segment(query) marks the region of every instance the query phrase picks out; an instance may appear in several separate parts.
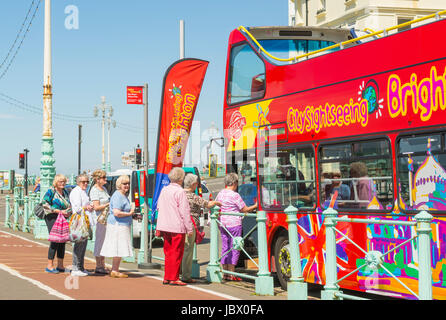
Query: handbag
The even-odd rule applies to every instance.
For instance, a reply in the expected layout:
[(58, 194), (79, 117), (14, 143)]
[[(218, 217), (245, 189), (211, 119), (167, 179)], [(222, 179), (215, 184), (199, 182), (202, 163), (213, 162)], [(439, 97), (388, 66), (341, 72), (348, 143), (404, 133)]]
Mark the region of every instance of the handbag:
[(38, 203), (34, 208), (34, 212), (35, 216), (40, 219), (44, 219), (45, 215), (45, 213), (44, 208), (42, 203)]
[(200, 244), (203, 240), (205, 236), (205, 232), (203, 231), (199, 231), (193, 218), (191, 216), (191, 219), (193, 223), (196, 233), (195, 242), (196, 244)]
[(64, 216), (62, 213), (59, 213), (57, 218), (53, 226), (49, 235), (48, 241), (53, 242), (60, 243), (64, 243), (70, 240), (70, 238), (69, 225)]
[(97, 220), (97, 222), (103, 225), (106, 225), (107, 223), (108, 216), (110, 211), (109, 210), (109, 206), (107, 205), (102, 211), (98, 217)]

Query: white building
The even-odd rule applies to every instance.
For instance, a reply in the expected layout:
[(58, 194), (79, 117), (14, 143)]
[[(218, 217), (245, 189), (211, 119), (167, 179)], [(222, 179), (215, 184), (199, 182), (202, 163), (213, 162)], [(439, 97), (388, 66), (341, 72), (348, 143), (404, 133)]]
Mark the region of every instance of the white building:
[[(289, 3), (289, 26), (309, 26), (354, 28), (358, 30), (370, 29), (376, 31), (382, 30), (386, 28), (401, 24), (408, 21), (426, 16), (446, 9), (446, 0), (287, 0)], [(410, 28), (409, 26), (399, 31)]]

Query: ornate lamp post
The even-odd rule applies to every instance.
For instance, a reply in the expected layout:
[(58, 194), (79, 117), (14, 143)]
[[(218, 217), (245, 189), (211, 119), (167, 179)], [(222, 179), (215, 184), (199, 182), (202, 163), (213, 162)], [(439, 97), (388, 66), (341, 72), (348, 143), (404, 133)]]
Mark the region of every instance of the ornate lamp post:
[(40, 195), (42, 199), (47, 190), (52, 184), (55, 174), (55, 168), (54, 166), (55, 160), (53, 156), (54, 152), (52, 125), (52, 85), (51, 46), (51, 0), (45, 0), (45, 11), (44, 34), (44, 87), (43, 94), (43, 130), (41, 148), (42, 156), (40, 162), (41, 162), (40, 169), (40, 179), (41, 188)]

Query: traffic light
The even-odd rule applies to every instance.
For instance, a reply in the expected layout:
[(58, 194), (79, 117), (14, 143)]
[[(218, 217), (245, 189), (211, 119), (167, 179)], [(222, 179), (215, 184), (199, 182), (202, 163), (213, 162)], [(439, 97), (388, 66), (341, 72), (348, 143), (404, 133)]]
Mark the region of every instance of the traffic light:
[(25, 167), (25, 154), (23, 153), (19, 153), (19, 169), (24, 169)]
[(141, 148), (136, 148), (135, 153), (135, 161), (136, 165), (141, 165), (142, 163), (142, 152)]

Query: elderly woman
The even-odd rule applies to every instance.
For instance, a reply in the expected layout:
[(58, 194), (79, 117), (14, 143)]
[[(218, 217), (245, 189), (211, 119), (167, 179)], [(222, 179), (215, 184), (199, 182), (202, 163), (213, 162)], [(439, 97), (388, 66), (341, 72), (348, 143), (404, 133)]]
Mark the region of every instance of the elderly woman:
[[(193, 174), (186, 174), (184, 181), (184, 190), (186, 191), (186, 195), (189, 202), (191, 218), (195, 221), (195, 225), (198, 229), (199, 223), (199, 219), (202, 212), (201, 208), (211, 208), (216, 205), (220, 206), (221, 203), (214, 201), (207, 201), (195, 194), (195, 191), (199, 183), (197, 175)], [(192, 269), (193, 251), (195, 242), (196, 232), (195, 227), (193, 232), (190, 236), (186, 236), (184, 250), (181, 268), (182, 270), (182, 281), (186, 283), (194, 283), (195, 281), (191, 278), (192, 274)]]
[(97, 219), (104, 213), (109, 213), (109, 205), (110, 197), (105, 187), (104, 187), (107, 182), (106, 177), (106, 171), (98, 169), (94, 171), (92, 175), (94, 183), (90, 190), (90, 199), (92, 203), (95, 215), (96, 226), (95, 235), (95, 240), (94, 255), (96, 259), (96, 264), (95, 273), (100, 274), (109, 274), (105, 266), (105, 257), (101, 256), (100, 254), (103, 244), (105, 238), (106, 228), (106, 221), (104, 218), (104, 223)]
[[(43, 198), (43, 204), (45, 215), (44, 219), (47, 226), (49, 234), (59, 214), (62, 213), (65, 217), (69, 217), (71, 213), (71, 207), (68, 193), (64, 188), (68, 178), (61, 174), (57, 174), (53, 181), (53, 187), (47, 190)], [(65, 252), (65, 243), (50, 242), (48, 253), (48, 263), (45, 271), (49, 273), (53, 273), (66, 272), (63, 263)], [(53, 263), (57, 251), (57, 268), (54, 268)]]
[[(84, 174), (80, 174), (76, 180), (77, 185), (70, 193), (70, 201), (73, 209), (73, 213), (82, 214), (87, 214), (90, 224), (92, 220), (89, 212), (93, 210), (93, 206), (90, 204), (90, 200), (86, 191), (89, 183), (89, 179), (88, 175)], [(84, 259), (87, 247), (88, 239), (85, 239), (80, 241), (75, 242), (73, 249), (73, 260), (72, 264), (73, 268), (71, 274), (73, 276), (86, 276), (90, 274), (85, 271), (84, 264)]]
[(164, 238), (165, 271), (163, 284), (178, 285), (185, 285), (187, 284), (179, 279), (180, 268), (184, 251), (185, 239), (185, 235), (192, 236), (194, 229), (190, 214), (189, 202), (187, 198), (186, 193), (181, 186), (183, 182), (185, 174), (184, 170), (178, 167), (174, 167), (168, 175), (170, 184), (162, 189), (158, 200), (157, 211), (158, 209), (157, 232)]
[[(240, 252), (237, 250), (231, 250), (233, 246), (233, 237), (240, 237), (242, 234), (242, 216), (221, 215), (220, 221), (224, 228), (220, 226), (222, 245), (222, 256), (224, 256), (221, 261), (224, 270), (226, 270), (234, 272), (239, 258)], [(243, 200), (240, 195), (236, 192), (238, 184), (238, 175), (235, 173), (229, 173), (224, 177), (225, 188), (218, 193), (216, 200), (221, 203), (221, 212), (228, 213), (247, 213), (257, 209), (257, 203), (248, 207)], [(229, 280), (240, 281), (241, 279), (232, 275), (228, 275), (224, 274), (224, 279)]]
[(110, 199), (110, 212), (107, 221), (106, 232), (104, 241), (100, 255), (106, 257), (113, 257), (112, 268), (110, 276), (114, 278), (127, 278), (128, 275), (120, 272), (119, 268), (122, 257), (133, 257), (133, 252), (131, 234), (132, 215), (134, 214), (134, 211), (127, 196), (130, 188), (130, 178), (126, 175), (121, 175), (116, 182), (116, 190)]

